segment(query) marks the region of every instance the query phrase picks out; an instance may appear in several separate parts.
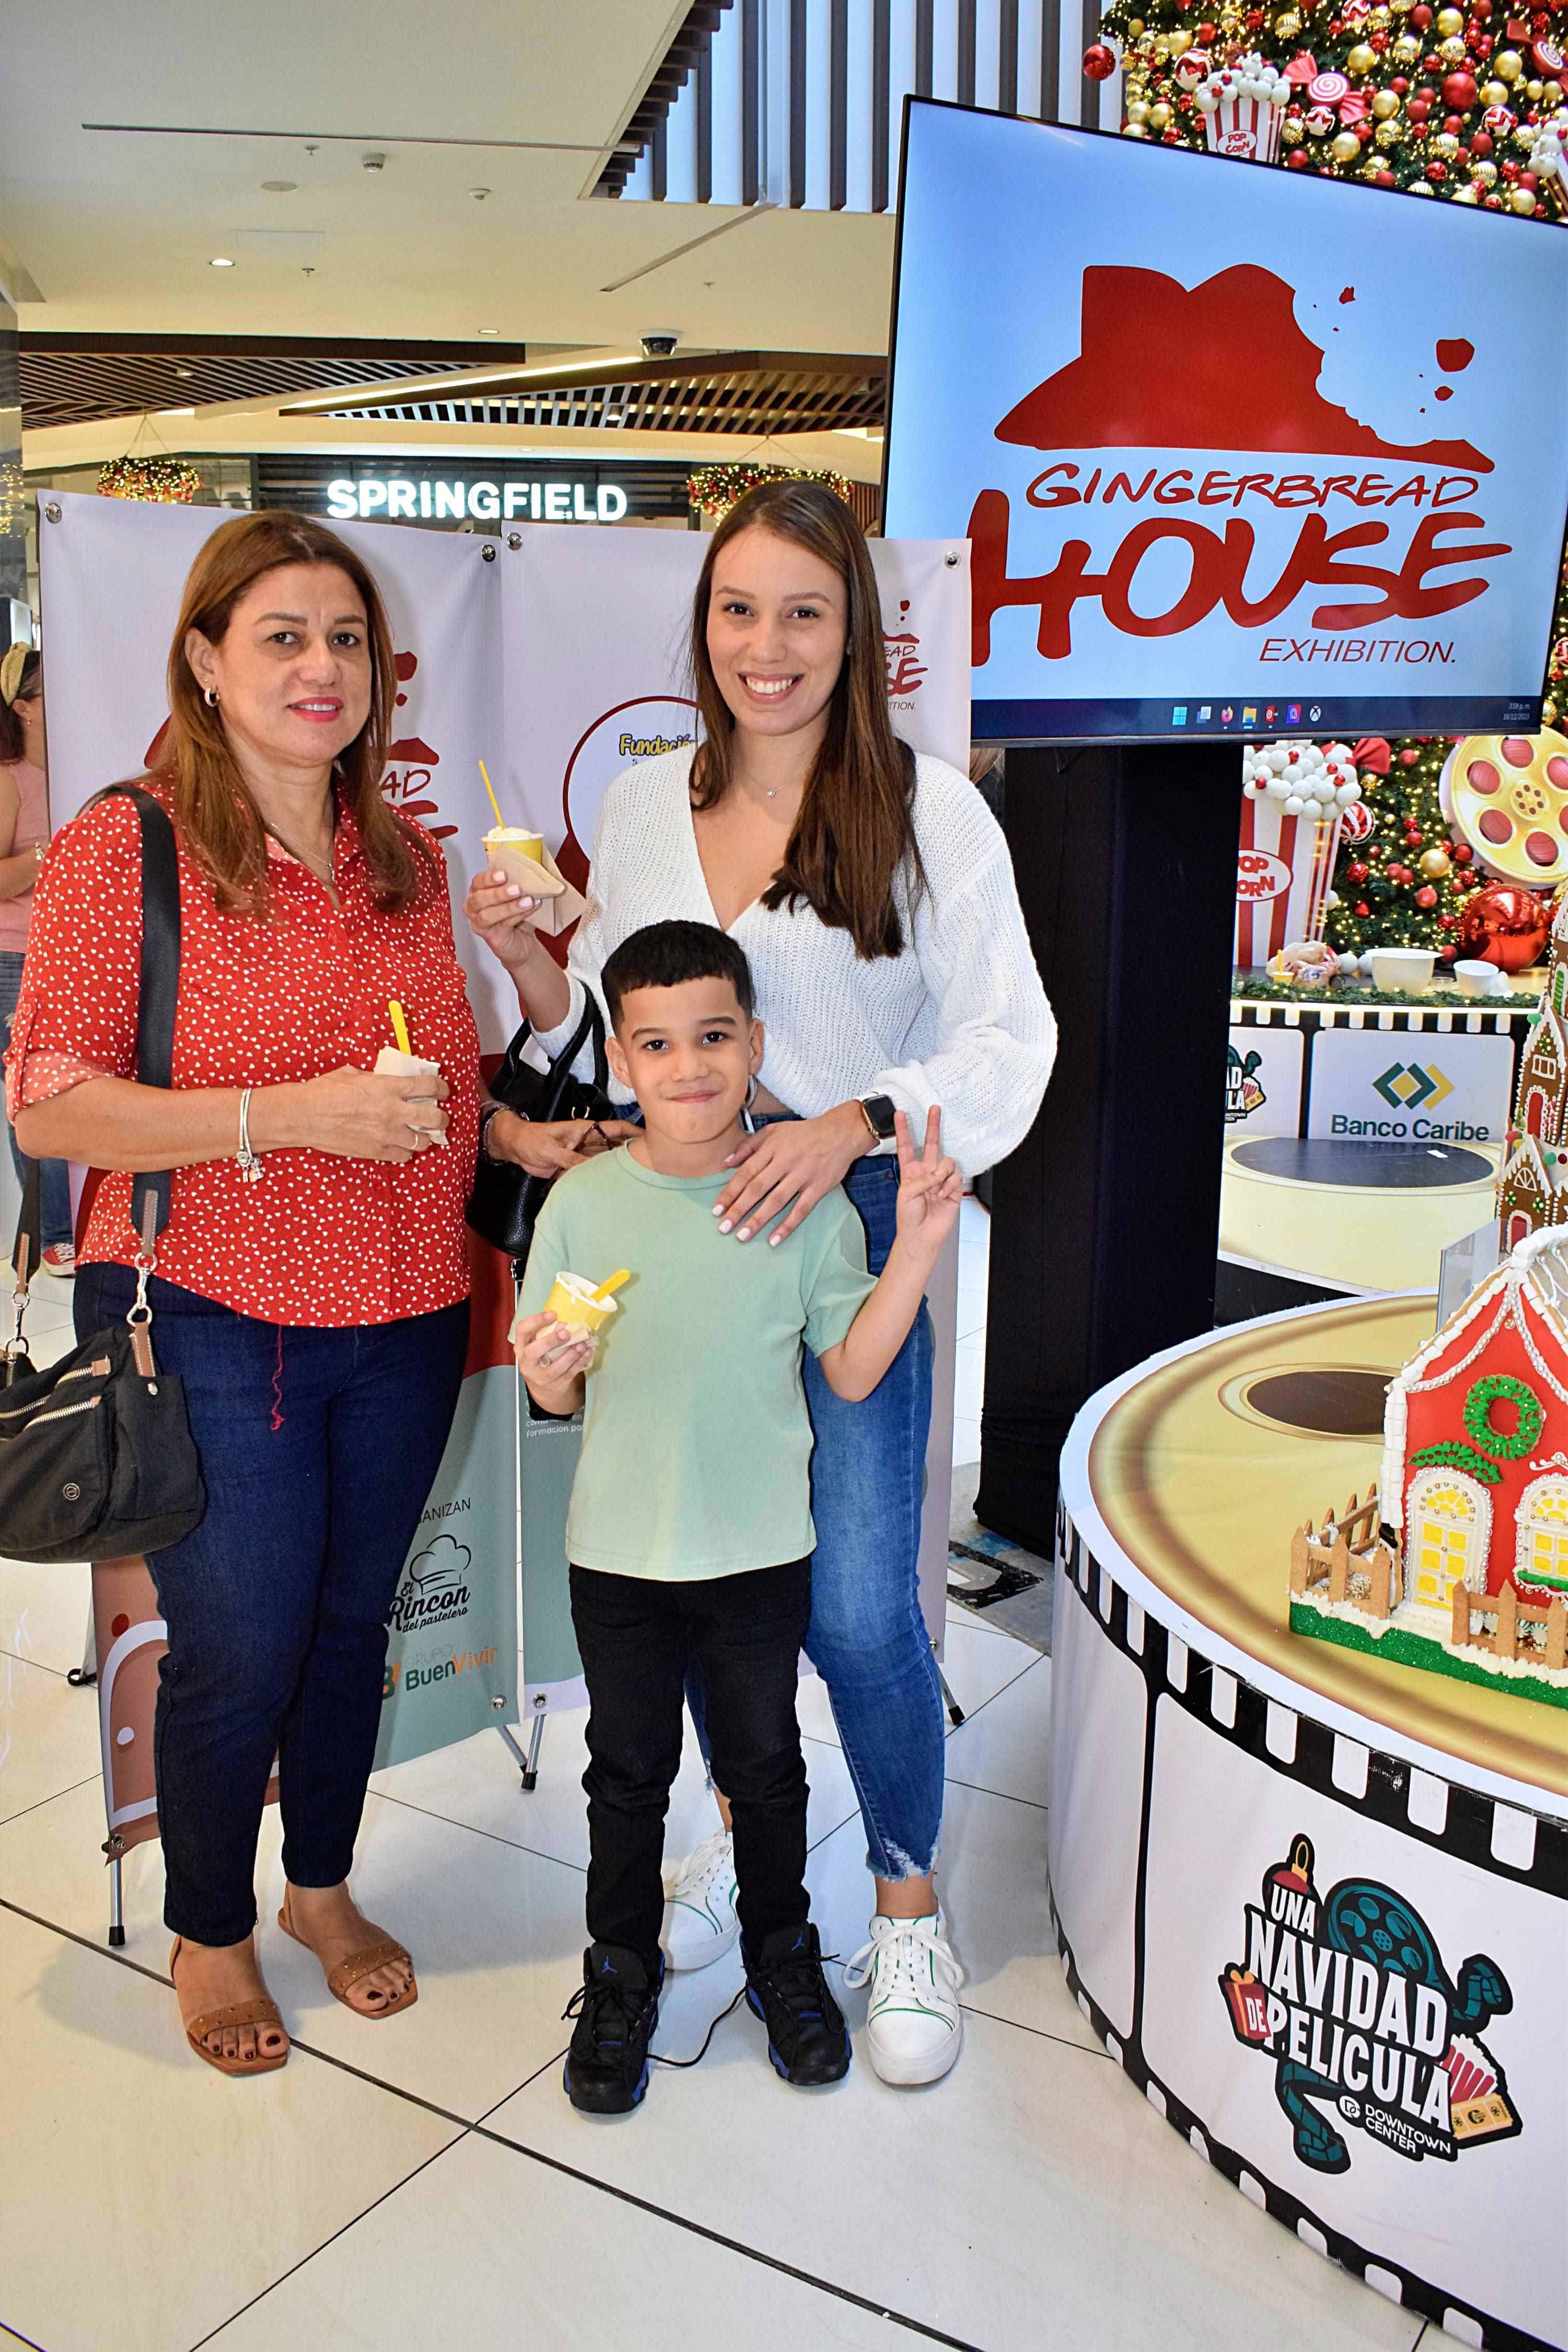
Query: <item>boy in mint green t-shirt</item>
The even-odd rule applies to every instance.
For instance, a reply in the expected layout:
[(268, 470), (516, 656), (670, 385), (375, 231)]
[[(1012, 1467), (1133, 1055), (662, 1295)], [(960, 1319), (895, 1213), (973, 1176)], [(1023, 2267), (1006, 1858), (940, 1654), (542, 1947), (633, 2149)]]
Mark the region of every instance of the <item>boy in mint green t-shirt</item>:
[[(905, 1339), (960, 1206), (961, 1176), (941, 1151), (936, 1111), (919, 1157), (900, 1115), (898, 1237), (881, 1276), (868, 1275), (862, 1228), (841, 1189), (827, 1193), (783, 1248), (725, 1239), (713, 1217), (763, 1043), (744, 954), (726, 934), (706, 924), (665, 921), (631, 935), (605, 963), (601, 983), (615, 1031), (607, 1054), (643, 1111), (643, 1135), (558, 1181), (535, 1226), (513, 1335), (519, 1368), (537, 1405), (553, 1414), (584, 1412), (583, 1447), (566, 1524), (573, 1613), (590, 1699), (588, 1947), (564, 2084), (574, 2106), (623, 2113), (641, 2102), (659, 2000), (663, 1822), (680, 1754), (685, 1673), (700, 1662), (714, 1776), (730, 1799), (748, 2001), (767, 2024), (771, 2060), (786, 2081), (814, 2084), (840, 2079), (849, 2066), (848, 2033), (824, 1976), (805, 1886), (806, 1783), (795, 1709), (796, 1665), (810, 1612), (810, 1427), (800, 1371), (803, 1339), (836, 1393), (856, 1402), (875, 1389)], [(562, 1271), (599, 1281), (621, 1266), (632, 1272), (595, 1342), (566, 1337), (543, 1304)]]

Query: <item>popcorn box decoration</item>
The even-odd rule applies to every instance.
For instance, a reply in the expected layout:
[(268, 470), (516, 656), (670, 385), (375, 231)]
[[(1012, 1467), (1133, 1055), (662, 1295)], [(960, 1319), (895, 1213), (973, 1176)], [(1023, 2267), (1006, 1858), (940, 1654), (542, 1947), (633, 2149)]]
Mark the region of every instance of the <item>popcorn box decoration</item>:
[(1279, 158), (1283, 114), (1291, 90), (1286, 76), (1254, 52), (1237, 64), (1212, 70), (1193, 93), (1205, 119), (1205, 140), (1210, 152), (1270, 163)]
[(1322, 936), (1342, 818), (1361, 803), (1361, 789), (1349, 747), (1285, 741), (1244, 749), (1235, 959), (1238, 969), (1266, 966), (1290, 944), (1316, 943)]

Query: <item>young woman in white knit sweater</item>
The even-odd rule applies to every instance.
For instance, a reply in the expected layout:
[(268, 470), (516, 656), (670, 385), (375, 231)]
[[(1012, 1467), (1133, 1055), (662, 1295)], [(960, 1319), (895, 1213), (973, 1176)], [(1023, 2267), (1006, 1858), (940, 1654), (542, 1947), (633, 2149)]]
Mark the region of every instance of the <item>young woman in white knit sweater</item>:
[[(973, 1176), (1012, 1150), (1033, 1122), (1055, 1055), (1055, 1024), (1033, 961), (1003, 835), (966, 775), (900, 745), (889, 722), (879, 602), (865, 539), (847, 507), (819, 485), (764, 485), (734, 508), (712, 538), (695, 599), (691, 652), (704, 742), (629, 769), (607, 791), (594, 845), (588, 906), (563, 975), (526, 924), (534, 904), (492, 877), (469, 892), (469, 919), (515, 978), (521, 1004), (547, 1051), (566, 1044), (607, 955), (635, 929), (668, 918), (711, 921), (733, 935), (750, 958), (767, 1038), (749, 1139), (714, 1213), (737, 1245), (780, 1247), (830, 1188), (843, 1183), (865, 1226), (869, 1268), (878, 1272), (893, 1240), (897, 1168), (890, 1146), (896, 1108), (922, 1133), (929, 1107), (942, 1106), (943, 1147)], [(919, 1603), (917, 1564), (933, 1345), (924, 1313), (877, 1391), (858, 1405), (834, 1398), (808, 1352), (804, 1377), (815, 1431), (813, 1612), (806, 1648), (827, 1687), (864, 1816), (877, 1893), (869, 1938), (846, 1980), (868, 1983), (868, 2043), (873, 2064), (891, 2083), (930, 2082), (948, 2071), (961, 2048), (960, 1971), (932, 1885), (944, 1780), (940, 1684)], [(666, 1943), (672, 1966), (700, 1967), (727, 1950), (737, 1934), (728, 1823), (676, 1872)]]

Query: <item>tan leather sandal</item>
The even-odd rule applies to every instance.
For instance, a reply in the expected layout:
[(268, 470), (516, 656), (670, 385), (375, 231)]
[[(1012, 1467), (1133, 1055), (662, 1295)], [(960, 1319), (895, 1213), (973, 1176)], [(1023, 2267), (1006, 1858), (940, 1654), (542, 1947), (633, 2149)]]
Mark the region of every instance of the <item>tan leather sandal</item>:
[[(207, 2046), (205, 2036), (232, 2028), (270, 2025), (286, 2032), (278, 2006), (268, 1997), (257, 1997), (183, 2021), (188, 2042), (198, 2057), (225, 2075), (240, 2076), (275, 2071), (287, 2063), (290, 2045), (287, 2042), (281, 2053), (266, 2056), (258, 2046), (251, 2057), (227, 2057)], [(168, 1960), (171, 1979), (183, 1946), (183, 1938), (176, 1937)]]
[[(333, 1998), (357, 2016), (374, 2021), (389, 2017), (414, 2005), (419, 1996), (410, 1953), (399, 1941), (388, 1939), (363, 1948), (324, 1972), (327, 1986)], [(365, 2009), (347, 1998), (353, 1987), (374, 1971), (399, 1960), (405, 1962), (410, 1969), (410, 1982), (405, 1992), (374, 2009)], [(289, 1914), (289, 1896), (287, 1891), (277, 1923), (285, 1933), (314, 1954), (315, 1948), (292, 1925)]]

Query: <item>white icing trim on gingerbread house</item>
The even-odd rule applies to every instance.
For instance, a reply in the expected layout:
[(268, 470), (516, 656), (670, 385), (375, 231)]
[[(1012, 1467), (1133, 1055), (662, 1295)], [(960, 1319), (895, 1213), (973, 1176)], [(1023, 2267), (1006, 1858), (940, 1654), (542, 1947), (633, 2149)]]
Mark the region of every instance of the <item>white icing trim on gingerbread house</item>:
[(1549, 1058), (1553, 1061), (1559, 1077), (1568, 1066), (1568, 1045), (1561, 1022), (1550, 1003), (1549, 992), (1543, 992), (1538, 1006), (1538, 1020), (1526, 1043), (1524, 1059), (1527, 1069), (1542, 1051), (1541, 1038), (1542, 1030), (1549, 1032), (1550, 1050)]
[(1544, 1202), (1552, 1188), (1537, 1139), (1527, 1132), (1502, 1169), (1499, 1182), (1500, 1189), (1520, 1180), (1521, 1171)]
[(1514, 1574), (1516, 1580), (1542, 1593), (1549, 1600), (1556, 1588), (1539, 1583), (1531, 1574), (1531, 1538), (1534, 1531), (1533, 1516), (1535, 1507), (1543, 1494), (1568, 1499), (1568, 1477), (1558, 1472), (1534, 1477), (1521, 1494), (1515, 1514), (1516, 1540)]
[[(1568, 1408), (1568, 1389), (1544, 1360), (1527, 1320), (1526, 1307), (1541, 1319), (1568, 1373), (1568, 1232), (1549, 1226), (1526, 1236), (1492, 1276), (1484, 1282), (1395, 1376), (1387, 1392), (1380, 1490), (1388, 1524), (1399, 1531), (1404, 1528), (1404, 1475), (1408, 1395), (1445, 1387), (1470, 1370), (1506, 1323), (1515, 1325), (1533, 1368), (1560, 1402)], [(1427, 1368), (1483, 1318), (1485, 1325), (1470, 1348), (1446, 1370), (1427, 1379)]]

